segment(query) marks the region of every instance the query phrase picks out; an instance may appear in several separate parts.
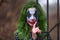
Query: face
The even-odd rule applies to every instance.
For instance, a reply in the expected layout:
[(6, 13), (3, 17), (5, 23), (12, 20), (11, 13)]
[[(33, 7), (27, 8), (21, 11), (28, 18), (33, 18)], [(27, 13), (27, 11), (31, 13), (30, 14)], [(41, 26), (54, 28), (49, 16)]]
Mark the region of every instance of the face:
[(36, 11), (37, 13), (36, 8), (30, 8), (26, 11), (28, 12), (27, 18), (27, 22), (30, 26), (34, 26), (33, 25), (37, 20), (37, 15)]

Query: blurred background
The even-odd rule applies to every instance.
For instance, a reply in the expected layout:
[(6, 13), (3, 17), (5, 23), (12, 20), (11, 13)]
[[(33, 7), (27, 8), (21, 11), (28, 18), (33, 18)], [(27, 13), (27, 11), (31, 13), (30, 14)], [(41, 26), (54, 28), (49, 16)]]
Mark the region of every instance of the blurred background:
[[(15, 40), (14, 36), (14, 32), (17, 28), (18, 20), (20, 12), (20, 11), (22, 7), (27, 1), (28, 0), (0, 0), (0, 40)], [(49, 31), (57, 22), (57, 0), (49, 0)], [(39, 0), (39, 5), (40, 3), (42, 7), (46, 14), (47, 8), (47, 0)], [(57, 32), (57, 27), (50, 33), (52, 40), (57, 40), (57, 34), (56, 36)], [(60, 1), (59, 4), (60, 5)], [(59, 7), (60, 10), (60, 6)], [(60, 14), (60, 13), (59, 12), (59, 14)], [(60, 16), (59, 15), (59, 17), (60, 17)]]

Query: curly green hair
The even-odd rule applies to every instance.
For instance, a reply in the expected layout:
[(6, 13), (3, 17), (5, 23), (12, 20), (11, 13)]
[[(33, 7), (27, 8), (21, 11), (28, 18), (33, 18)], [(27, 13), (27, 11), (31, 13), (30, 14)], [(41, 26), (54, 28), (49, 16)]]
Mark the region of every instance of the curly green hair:
[[(28, 2), (30, 3), (26, 3), (23, 7), (20, 13), (20, 15), (18, 23), (18, 27), (16, 31), (17, 33), (18, 31), (18, 35), (19, 39), (28, 40), (29, 40), (30, 34), (30, 28), (28, 24), (27, 23), (27, 9), (30, 8), (31, 8), (36, 6), (36, 2)], [(42, 8), (40, 4), (37, 5), (38, 13), (38, 25), (41, 30), (45, 32), (46, 30), (46, 19), (44, 11), (43, 12)], [(42, 33), (40, 34), (39, 35), (39, 36), (44, 37), (44, 34)]]

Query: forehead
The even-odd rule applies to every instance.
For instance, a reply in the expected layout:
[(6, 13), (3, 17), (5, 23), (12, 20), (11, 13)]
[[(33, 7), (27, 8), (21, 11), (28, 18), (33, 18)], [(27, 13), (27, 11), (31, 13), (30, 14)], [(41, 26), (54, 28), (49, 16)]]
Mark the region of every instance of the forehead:
[(29, 8), (28, 10), (30, 14), (35, 14), (36, 8)]

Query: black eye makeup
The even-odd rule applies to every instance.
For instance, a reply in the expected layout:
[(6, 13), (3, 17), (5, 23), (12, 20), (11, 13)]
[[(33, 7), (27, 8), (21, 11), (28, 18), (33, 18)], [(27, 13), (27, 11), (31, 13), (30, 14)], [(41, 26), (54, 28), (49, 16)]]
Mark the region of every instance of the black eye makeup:
[(34, 15), (36, 18), (37, 14), (37, 11), (35, 11)]
[(38, 18), (37, 13), (37, 11), (35, 11), (34, 17), (37, 19)]
[(29, 18), (31, 15), (29, 11), (28, 12), (27, 17)]

